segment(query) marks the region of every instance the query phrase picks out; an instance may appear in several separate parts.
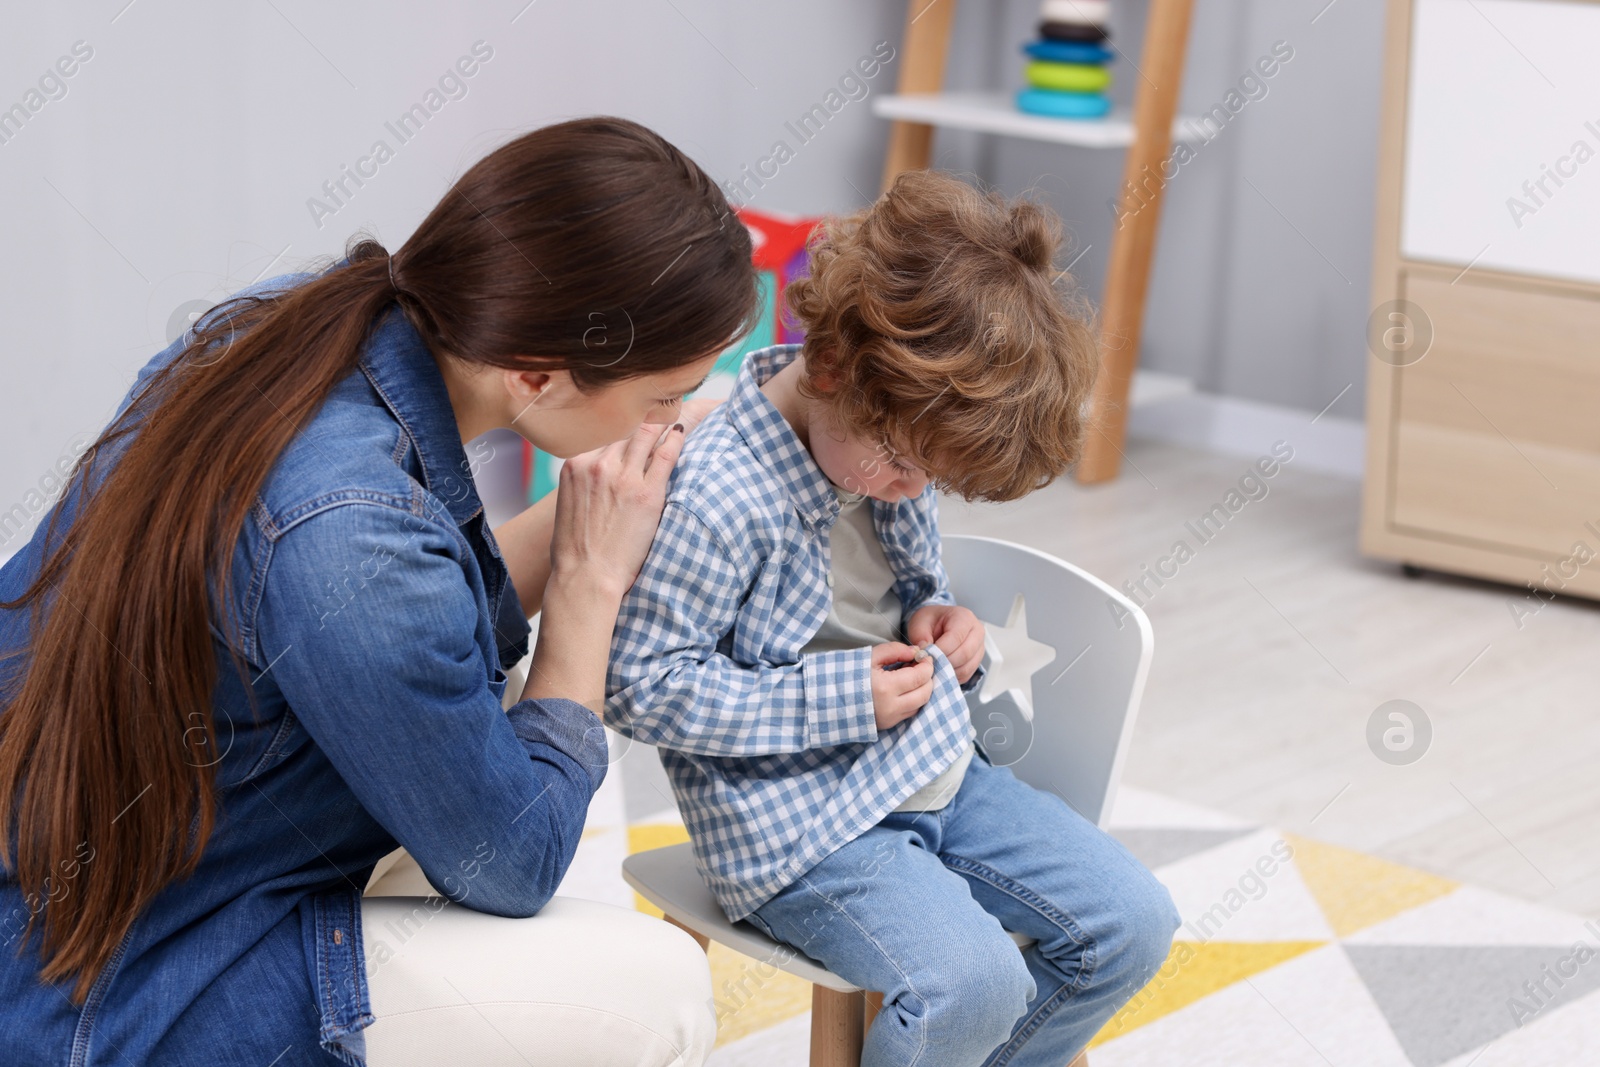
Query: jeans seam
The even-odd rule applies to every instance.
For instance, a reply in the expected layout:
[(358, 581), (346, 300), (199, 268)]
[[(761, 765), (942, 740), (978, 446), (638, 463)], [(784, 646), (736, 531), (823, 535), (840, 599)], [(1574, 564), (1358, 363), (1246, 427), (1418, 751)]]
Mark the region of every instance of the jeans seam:
[(1096, 965), (1096, 944), (1067, 913), (1048, 900), (1021, 883), (1006, 877), (984, 864), (961, 855), (947, 852), (940, 857), (952, 869), (969, 873), (1002, 892), (1032, 908), (1067, 934), (1082, 950), (1078, 972), (1073, 981), (1063, 983), (1057, 992), (1035, 1008), (1027, 1020), (988, 1063), (992, 1067), (1003, 1067), (1066, 998), (1076, 994), (1088, 986)]
[(1072, 917), (1049, 900), (1023, 884), (1001, 874), (987, 865), (956, 853), (946, 852), (941, 857), (946, 866), (963, 870), (976, 876), (1000, 891), (1027, 905), (1058, 926), (1077, 944), (1092, 954), (1095, 948), (1094, 939), (1085, 933)]
[(1075, 994), (1076, 990), (1072, 986), (1064, 984), (1048, 999), (1036, 1007), (1027, 1020), (1009, 1040), (986, 1062), (985, 1067), (1004, 1067), (1057, 1009), (1060, 1002)]
[[(912, 985), (910, 977), (894, 958), (874, 936), (851, 916), (849, 912), (842, 907), (827, 894), (817, 889), (805, 875), (798, 880), (808, 893), (820, 898), (854, 927), (895, 970), (906, 985), (909, 992), (921, 1002), (926, 1002)], [(915, 1067), (926, 1047), (927, 1034), (925, 1025), (919, 1028), (919, 1043), (917, 1051), (908, 1062), (906, 1067)]]

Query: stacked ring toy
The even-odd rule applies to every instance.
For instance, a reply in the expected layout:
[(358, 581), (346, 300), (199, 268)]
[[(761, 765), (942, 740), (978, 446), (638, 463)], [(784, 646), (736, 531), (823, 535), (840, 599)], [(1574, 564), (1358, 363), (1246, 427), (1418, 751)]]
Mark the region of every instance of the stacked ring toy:
[(1027, 64), (1024, 73), (1029, 85), (1035, 88), (1078, 92), (1097, 93), (1109, 86), (1112, 77), (1104, 64), (1088, 64), (1053, 62), (1041, 60), (1035, 60)]
[(1025, 113), (1068, 119), (1100, 118), (1111, 110), (1111, 101), (1106, 92), (1112, 80), (1108, 65), (1113, 57), (1109, 43), (1110, 0), (1041, 0), (1038, 39), (1023, 44), (1022, 51), (1030, 59), (1023, 71), (1028, 86), (1016, 94), (1016, 107)]
[(1024, 44), (1022, 51), (1033, 59), (1064, 63), (1106, 64), (1114, 57), (1111, 51), (1097, 44), (1042, 39)]

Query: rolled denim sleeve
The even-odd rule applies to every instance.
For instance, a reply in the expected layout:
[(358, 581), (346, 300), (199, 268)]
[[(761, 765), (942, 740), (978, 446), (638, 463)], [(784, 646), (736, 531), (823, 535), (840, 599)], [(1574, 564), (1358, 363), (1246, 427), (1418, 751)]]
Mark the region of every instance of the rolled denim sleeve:
[(737, 556), (724, 539), (685, 506), (669, 501), (647, 558), (618, 615), (607, 680), (606, 723), (625, 735), (674, 751), (719, 757), (759, 756), (877, 739), (878, 734), (871, 692), (871, 648), (805, 653), (793, 664), (741, 663), (718, 648), (736, 624), (738, 612), (757, 570), (749, 551)]
[(483, 631), (493, 624), (463, 569), (474, 565), (466, 541), (440, 521), (386, 505), (357, 501), (326, 508), (292, 526), (275, 541), (257, 614), (258, 651), (292, 711), (374, 819), (411, 853), (431, 882), (447, 894), (473, 862), (470, 892), (460, 902), (479, 911), (518, 916), (533, 915), (548, 901), (573, 858), (589, 803), (606, 772), (607, 750), (602, 724), (591, 710), (569, 699), (522, 700), (506, 712), (489, 683), (495, 672), (480, 649), (499, 647)]

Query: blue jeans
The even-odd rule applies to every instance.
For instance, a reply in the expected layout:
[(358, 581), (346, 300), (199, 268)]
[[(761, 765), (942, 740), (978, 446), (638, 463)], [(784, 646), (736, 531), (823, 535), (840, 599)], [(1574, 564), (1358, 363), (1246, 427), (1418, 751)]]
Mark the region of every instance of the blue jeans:
[[(1022, 783), (1009, 768), (992, 766), (980, 752), (970, 763), (957, 796), (941, 811), (894, 813), (824, 859), (757, 909), (748, 920), (776, 940), (786, 942), (857, 986), (884, 993), (883, 1007), (866, 1034), (862, 1067), (967, 1067), (971, 1065), (1065, 1067), (1118, 1008), (1150, 981), (1165, 960), (1180, 919), (1167, 891), (1127, 850), (1055, 796)], [(1020, 951), (1007, 930), (1031, 936), (1035, 942)]]

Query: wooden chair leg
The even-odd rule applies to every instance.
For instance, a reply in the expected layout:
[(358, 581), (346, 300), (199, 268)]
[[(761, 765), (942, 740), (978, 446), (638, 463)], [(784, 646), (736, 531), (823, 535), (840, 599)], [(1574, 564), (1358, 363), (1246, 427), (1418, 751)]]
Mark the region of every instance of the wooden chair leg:
[(883, 993), (868, 991), (863, 994), (863, 1036), (871, 1028), (873, 1021), (882, 1009), (883, 1003)]
[(703, 935), (687, 927), (670, 916), (663, 916), (667, 922), (683, 930), (687, 933), (701, 946), (703, 950), (709, 953), (709, 949), (710, 939)]
[(810, 1067), (859, 1067), (864, 1035), (863, 1020), (864, 1014), (862, 992), (842, 993), (814, 984), (810, 1047)]
[[(884, 994), (876, 992), (841, 993), (820, 985), (814, 985), (810, 1047), (810, 1067), (859, 1067), (865, 1034), (882, 1008)], [(709, 952), (709, 939), (669, 916), (662, 916), (666, 921), (689, 934), (705, 951)], [(1087, 1053), (1083, 1052), (1068, 1067), (1088, 1067)]]

